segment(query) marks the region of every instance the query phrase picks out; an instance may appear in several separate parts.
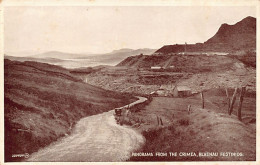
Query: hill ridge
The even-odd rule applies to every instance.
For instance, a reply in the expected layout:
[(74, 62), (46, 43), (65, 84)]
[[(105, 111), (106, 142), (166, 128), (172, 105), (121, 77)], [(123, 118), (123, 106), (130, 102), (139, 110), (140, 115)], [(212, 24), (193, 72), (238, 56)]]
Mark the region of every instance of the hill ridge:
[(225, 52), (229, 53), (233, 51), (243, 50), (247, 50), (256, 49), (256, 18), (249, 16), (240, 21), (234, 24), (235, 25), (230, 25), (226, 23), (222, 24), (214, 36), (213, 36), (203, 43), (189, 44), (186, 45), (184, 44), (166, 45), (162, 47), (155, 52), (155, 54), (162, 54), (177, 53), (184, 52), (185, 50), (185, 45), (186, 47), (186, 51), (189, 52)]

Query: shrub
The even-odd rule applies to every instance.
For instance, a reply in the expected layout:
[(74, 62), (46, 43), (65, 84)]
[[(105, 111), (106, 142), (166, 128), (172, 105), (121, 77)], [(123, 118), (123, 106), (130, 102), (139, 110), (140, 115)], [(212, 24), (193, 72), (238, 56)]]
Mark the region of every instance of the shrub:
[(178, 122), (180, 125), (187, 126), (190, 124), (189, 121), (189, 119), (182, 119), (178, 120)]
[(169, 127), (168, 125), (168, 130), (172, 131), (170, 132), (175, 132), (176, 131), (175, 127), (177, 126), (174, 125), (170, 125)]

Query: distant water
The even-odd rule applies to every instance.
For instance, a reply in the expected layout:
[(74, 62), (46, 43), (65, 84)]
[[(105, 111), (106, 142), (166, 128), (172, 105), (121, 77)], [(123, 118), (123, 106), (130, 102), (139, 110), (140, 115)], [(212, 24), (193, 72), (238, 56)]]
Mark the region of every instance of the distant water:
[(72, 68), (88, 67), (92, 67), (100, 65), (108, 65), (113, 66), (117, 64), (117, 62), (111, 62), (107, 63), (96, 61), (92, 59), (65, 59), (58, 62), (54, 62), (50, 61), (48, 63), (61, 66), (67, 68), (74, 69)]
[(43, 63), (47, 63), (49, 64), (62, 66), (62, 67), (71, 69), (75, 68), (88, 67), (92, 67), (100, 65), (108, 65), (113, 66), (117, 65), (120, 61), (120, 60), (118, 61), (99, 59), (91, 57), (87, 59), (64, 59), (46, 58), (37, 58), (23, 57), (5, 56), (6, 59), (20, 61), (34, 61)]

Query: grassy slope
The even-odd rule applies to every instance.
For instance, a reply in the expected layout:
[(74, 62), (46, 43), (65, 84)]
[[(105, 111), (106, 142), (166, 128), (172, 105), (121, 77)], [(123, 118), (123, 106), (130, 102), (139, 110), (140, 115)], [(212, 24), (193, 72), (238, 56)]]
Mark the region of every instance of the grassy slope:
[(4, 99), (5, 103), (4, 107), (5, 127), (5, 161), (18, 161), (19, 159), (10, 157), (13, 154), (32, 153), (56, 140), (61, 137), (69, 133), (74, 124), (81, 118), (87, 116), (103, 112), (126, 104), (134, 100), (132, 97), (126, 95), (124, 96), (118, 93), (101, 89), (84, 83), (79, 79), (70, 74), (69, 71), (60, 67), (36, 62), (18, 62), (7, 60), (5, 60), (4, 67)]
[[(135, 152), (153, 152), (154, 155), (157, 152), (213, 152), (241, 152), (245, 155), (242, 157), (187, 157), (183, 156), (171, 157), (132, 157), (129, 161), (161, 161), (163, 160), (172, 161), (211, 160), (255, 160), (256, 144), (255, 120), (256, 114), (255, 105), (256, 101), (254, 97), (249, 95), (245, 97), (242, 109), (243, 119), (243, 123), (236, 119), (235, 110), (232, 116), (229, 116), (226, 111), (227, 106), (225, 102), (220, 102), (221, 98), (225, 98), (222, 94), (216, 93), (216, 90), (205, 92), (206, 99), (205, 109), (201, 109), (200, 106), (201, 101), (199, 97), (181, 98), (173, 98), (157, 97), (147, 106), (137, 113), (132, 113), (130, 120), (140, 121), (139, 131), (145, 136), (146, 142), (144, 147)], [(163, 120), (163, 126), (158, 126), (156, 115)], [(187, 108), (190, 103), (192, 110), (190, 114), (187, 112)], [(233, 109), (237, 110), (237, 103)], [(213, 102), (215, 101), (220, 101), (217, 103)], [(248, 120), (249, 117), (252, 120)]]

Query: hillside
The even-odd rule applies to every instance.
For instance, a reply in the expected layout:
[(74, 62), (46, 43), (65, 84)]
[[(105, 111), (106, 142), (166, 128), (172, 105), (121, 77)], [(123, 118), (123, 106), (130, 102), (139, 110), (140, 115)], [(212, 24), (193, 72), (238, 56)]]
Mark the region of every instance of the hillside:
[(123, 67), (144, 68), (149, 69), (152, 67), (156, 66), (161, 67), (164, 69), (168, 69), (169, 71), (178, 72), (192, 72), (194, 73), (199, 72), (216, 71), (225, 70), (232, 67), (234, 63), (238, 62), (242, 63), (235, 59), (234, 59), (224, 56), (217, 56), (195, 55), (156, 55), (148, 56), (144, 55), (142, 55), (137, 56), (132, 56), (127, 58), (118, 64), (117, 66)]
[[(229, 25), (225, 23), (221, 25), (219, 29), (216, 34), (205, 42), (203, 43), (191, 44), (187, 44), (186, 47), (186, 52), (227, 52), (229, 53), (234, 51), (249, 50), (255, 50), (256, 48), (256, 18), (252, 17), (247, 17), (233, 25)], [(185, 45), (183, 44), (180, 45), (178, 44), (174, 45), (168, 45), (164, 46), (156, 51), (155, 53), (158, 54), (164, 54), (175, 53), (184, 52), (185, 50)]]
[[(154, 157), (148, 156), (132, 156), (130, 161), (243, 161), (256, 160), (256, 131), (255, 127), (256, 109), (256, 99), (250, 96), (245, 98), (243, 108), (243, 122), (241, 122), (237, 119), (236, 114), (229, 116), (226, 111), (228, 106), (226, 102), (225, 90), (218, 88), (206, 92), (205, 91), (206, 99), (205, 108), (201, 109), (201, 101), (199, 96), (184, 98), (154, 97), (151, 103), (129, 116), (130, 121), (140, 121), (138, 129), (146, 139), (145, 145), (135, 153), (143, 152), (144, 153), (153, 153)], [(239, 156), (224, 156), (220, 154), (224, 152), (241, 153), (243, 154)], [(167, 153), (167, 156), (155, 156), (157, 152)], [(204, 156), (208, 153), (218, 153), (218, 155), (210, 156)], [(185, 155), (185, 153), (190, 153), (193, 152), (198, 156)], [(158, 124), (157, 116), (161, 118), (162, 124)], [(189, 104), (192, 107), (190, 112), (186, 111)], [(170, 156), (169, 153), (178, 153), (174, 156)], [(233, 108), (237, 110), (237, 105)], [(221, 90), (223, 94), (219, 95)], [(205, 155), (200, 153), (206, 153)]]
[(4, 101), (5, 137), (5, 161), (19, 161), (20, 159), (16, 157), (12, 157), (12, 154), (23, 153), (32, 153), (56, 140), (61, 137), (69, 134), (76, 122), (81, 118), (86, 116), (93, 115), (127, 104), (135, 100), (132, 96), (126, 94), (124, 95), (114, 92), (105, 90), (85, 83), (80, 79), (71, 74), (70, 71), (61, 67), (37, 62), (21, 62), (6, 60), (4, 62)]

